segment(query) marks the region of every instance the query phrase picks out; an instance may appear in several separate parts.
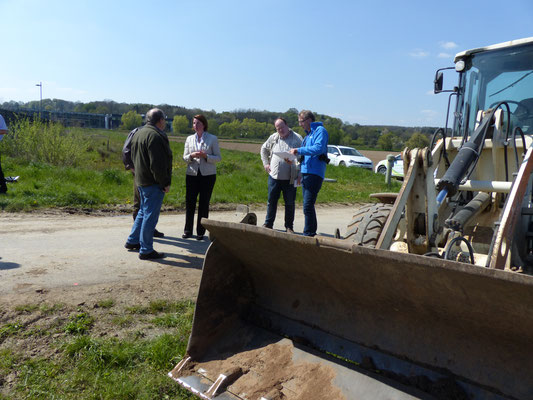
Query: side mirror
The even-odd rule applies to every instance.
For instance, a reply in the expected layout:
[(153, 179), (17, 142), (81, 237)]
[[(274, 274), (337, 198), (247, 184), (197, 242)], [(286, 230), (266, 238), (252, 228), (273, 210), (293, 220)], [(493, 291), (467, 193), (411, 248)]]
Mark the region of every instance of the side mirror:
[(434, 82), (434, 93), (436, 94), (441, 92), (443, 87), (443, 75), (442, 71), (437, 71)]
[(455, 67), (448, 67), (446, 68), (442, 68), (437, 70), (435, 75), (434, 84), (434, 93), (436, 94), (444, 92), (457, 92), (456, 87), (452, 90), (443, 90), (443, 72), (444, 70), (448, 70), (455, 69)]

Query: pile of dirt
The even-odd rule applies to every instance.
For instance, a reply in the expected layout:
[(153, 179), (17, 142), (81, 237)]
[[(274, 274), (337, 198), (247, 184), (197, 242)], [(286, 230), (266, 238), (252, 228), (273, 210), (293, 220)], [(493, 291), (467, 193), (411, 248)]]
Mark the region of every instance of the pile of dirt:
[(182, 375), (188, 372), (203, 370), (203, 374), (213, 381), (218, 377), (212, 374), (217, 371), (230, 377), (232, 381), (227, 390), (243, 398), (254, 400), (264, 398), (270, 400), (299, 400), (346, 399), (340, 390), (332, 385), (335, 375), (335, 371), (326, 365), (306, 362), (294, 362), (293, 357), (294, 346), (290, 340), (281, 340), (280, 342), (269, 344), (263, 347), (238, 353), (228, 358), (188, 365), (181, 373)]

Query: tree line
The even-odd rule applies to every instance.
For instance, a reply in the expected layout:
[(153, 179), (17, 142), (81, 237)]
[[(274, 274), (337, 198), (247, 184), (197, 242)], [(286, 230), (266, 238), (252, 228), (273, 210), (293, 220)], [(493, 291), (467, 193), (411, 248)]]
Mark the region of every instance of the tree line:
[[(162, 104), (156, 106), (165, 112), (168, 117), (172, 119), (172, 134), (181, 135), (189, 135), (192, 131), (192, 120), (195, 114), (203, 114), (207, 117), (210, 132), (223, 138), (264, 140), (275, 131), (274, 123), (277, 117), (283, 117), (294, 131), (304, 135), (303, 131), (298, 125), (298, 109), (292, 108), (284, 112), (275, 112), (250, 109), (240, 109), (232, 111), (217, 112), (213, 110), (190, 109), (185, 107)], [(341, 119), (318, 113), (316, 119), (323, 122), (329, 134), (331, 144), (347, 145), (362, 149), (374, 149), (392, 151), (400, 151), (406, 146), (411, 148), (427, 146), (430, 137), (436, 129), (435, 127), (413, 127), (361, 125), (356, 123), (344, 123)], [(58, 99), (42, 99), (42, 109), (46, 111), (63, 112), (73, 112), (99, 114), (122, 114), (122, 127), (127, 130), (139, 125), (142, 120), (142, 115), (155, 106), (152, 104), (130, 103), (118, 103), (112, 100), (95, 101), (86, 103), (69, 101)], [(0, 104), (0, 108), (13, 111), (32, 110), (40, 110), (40, 101), (20, 102), (10, 101)]]

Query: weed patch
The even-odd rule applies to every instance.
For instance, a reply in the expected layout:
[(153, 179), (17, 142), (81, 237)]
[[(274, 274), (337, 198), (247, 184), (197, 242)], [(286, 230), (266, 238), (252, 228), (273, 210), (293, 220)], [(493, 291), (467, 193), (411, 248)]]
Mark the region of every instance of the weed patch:
[(73, 129), (69, 130), (65, 129), (60, 123), (52, 122), (47, 122), (39, 120), (31, 121), (27, 119), (20, 119), (11, 124), (9, 130), (10, 134), (6, 136), (3, 146), (5, 153), (11, 156), (15, 156), (31, 162), (42, 162), (57, 166), (75, 166), (80, 165), (83, 160), (88, 144), (87, 140), (81, 133), (81, 131)]
[(98, 307), (104, 308), (108, 309), (114, 306), (115, 303), (113, 299), (104, 299), (106, 300), (102, 300), (96, 303)]
[(14, 322), (12, 323), (8, 323), (0, 327), (0, 343), (2, 343), (7, 337), (16, 335), (18, 333), (23, 329), (24, 325), (20, 322)]
[(86, 312), (83, 312), (69, 318), (69, 322), (65, 325), (64, 330), (66, 333), (73, 334), (83, 334), (87, 333), (94, 323), (94, 319)]

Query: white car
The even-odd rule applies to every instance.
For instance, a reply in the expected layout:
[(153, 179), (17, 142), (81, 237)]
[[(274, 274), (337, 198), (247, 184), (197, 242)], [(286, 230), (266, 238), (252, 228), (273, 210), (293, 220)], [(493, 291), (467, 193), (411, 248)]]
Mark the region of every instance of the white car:
[(330, 164), (337, 166), (345, 166), (350, 167), (352, 166), (364, 168), (372, 170), (373, 168), (373, 164), (371, 160), (364, 156), (357, 150), (351, 147), (334, 145), (328, 145), (328, 154), (327, 155), (330, 160)]
[[(404, 178), (404, 169), (403, 160), (401, 154), (397, 154), (395, 158), (392, 168), (391, 175), (393, 177), (400, 178)], [(388, 161), (386, 159), (378, 162), (375, 169), (375, 173), (385, 174), (387, 169), (387, 165)]]

